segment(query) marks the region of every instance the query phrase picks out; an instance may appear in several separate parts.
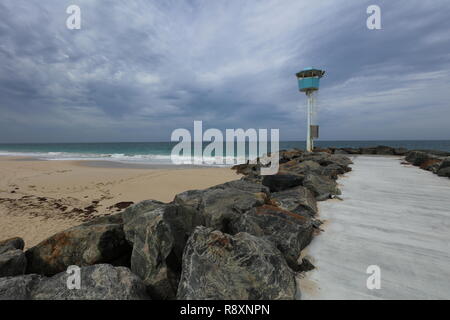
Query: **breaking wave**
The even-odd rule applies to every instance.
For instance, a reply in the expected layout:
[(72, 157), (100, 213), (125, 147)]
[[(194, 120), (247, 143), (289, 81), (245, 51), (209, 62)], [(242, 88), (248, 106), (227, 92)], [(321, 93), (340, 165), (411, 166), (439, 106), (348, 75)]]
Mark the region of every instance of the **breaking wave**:
[[(59, 152), (20, 152), (0, 151), (0, 156), (24, 157), (28, 157), (40, 160), (46, 160), (50, 161), (59, 160), (68, 160), (77, 161), (81, 160), (100, 161), (110, 161), (127, 163), (148, 164), (182, 164), (205, 165), (228, 166), (238, 163), (245, 163), (247, 159), (238, 159), (235, 157), (207, 157), (203, 158), (193, 157), (186, 157), (178, 156), (173, 159), (172, 160), (171, 155), (155, 154), (138, 154), (130, 155), (119, 153), (107, 154), (85, 153)], [(227, 164), (227, 161), (234, 161), (230, 164)]]

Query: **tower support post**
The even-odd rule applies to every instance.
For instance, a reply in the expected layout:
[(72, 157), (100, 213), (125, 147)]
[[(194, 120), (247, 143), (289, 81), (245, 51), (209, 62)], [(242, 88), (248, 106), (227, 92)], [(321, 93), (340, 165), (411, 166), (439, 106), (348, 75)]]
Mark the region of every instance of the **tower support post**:
[(313, 140), (311, 132), (312, 119), (313, 105), (313, 94), (312, 92), (308, 92), (306, 93), (307, 97), (307, 132), (306, 147), (306, 151), (308, 152), (312, 152), (314, 147), (313, 144)]

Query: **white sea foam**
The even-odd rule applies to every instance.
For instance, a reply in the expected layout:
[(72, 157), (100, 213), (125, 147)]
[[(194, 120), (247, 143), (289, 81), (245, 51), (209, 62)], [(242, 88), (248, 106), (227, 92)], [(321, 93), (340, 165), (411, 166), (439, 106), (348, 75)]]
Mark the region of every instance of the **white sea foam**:
[[(156, 154), (142, 154), (128, 155), (120, 153), (108, 154), (83, 153), (63, 152), (20, 152), (0, 151), (0, 156), (15, 156), (37, 158), (35, 159), (52, 161), (59, 160), (70, 160), (75, 161), (80, 160), (103, 161), (111, 161), (127, 163), (146, 164), (172, 164), (172, 159), (170, 155)], [(204, 157), (202, 164), (204, 165), (227, 166), (226, 164), (228, 160), (232, 160), (236, 163), (245, 163), (247, 159), (239, 159), (227, 157)], [(175, 159), (181, 164), (197, 164), (197, 157), (184, 157), (180, 156)]]

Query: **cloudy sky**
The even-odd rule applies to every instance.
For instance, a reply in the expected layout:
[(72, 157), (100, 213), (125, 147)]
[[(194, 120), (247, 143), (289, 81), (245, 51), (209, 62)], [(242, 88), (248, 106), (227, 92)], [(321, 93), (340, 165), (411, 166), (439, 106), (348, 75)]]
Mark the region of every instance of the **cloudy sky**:
[[(38, 1), (0, 0), (0, 142), (89, 142), (112, 141), (168, 141), (173, 129), (182, 127), (191, 129), (195, 120), (202, 120), (206, 128), (279, 128), (282, 140), (300, 140), (305, 138), (305, 97), (298, 92), (295, 73), (304, 67), (313, 66), (327, 70), (319, 96), (321, 138), (325, 140), (406, 139), (450, 139), (450, 2), (446, 0), (372, 0), (368, 1), (304, 0), (164, 0), (101, 0), (44, 0)], [(382, 12), (382, 30), (367, 30), (367, 7), (372, 4), (380, 5)], [(67, 6), (75, 4), (81, 8), (81, 30), (67, 30)]]

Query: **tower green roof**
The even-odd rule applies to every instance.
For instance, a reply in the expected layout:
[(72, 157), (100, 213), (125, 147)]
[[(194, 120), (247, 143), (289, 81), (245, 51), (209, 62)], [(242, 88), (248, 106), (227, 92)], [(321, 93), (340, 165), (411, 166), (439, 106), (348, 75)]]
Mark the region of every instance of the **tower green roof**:
[(325, 73), (325, 71), (313, 68), (307, 68), (297, 73), (296, 76), (299, 78), (320, 77), (318, 78), (322, 78)]

